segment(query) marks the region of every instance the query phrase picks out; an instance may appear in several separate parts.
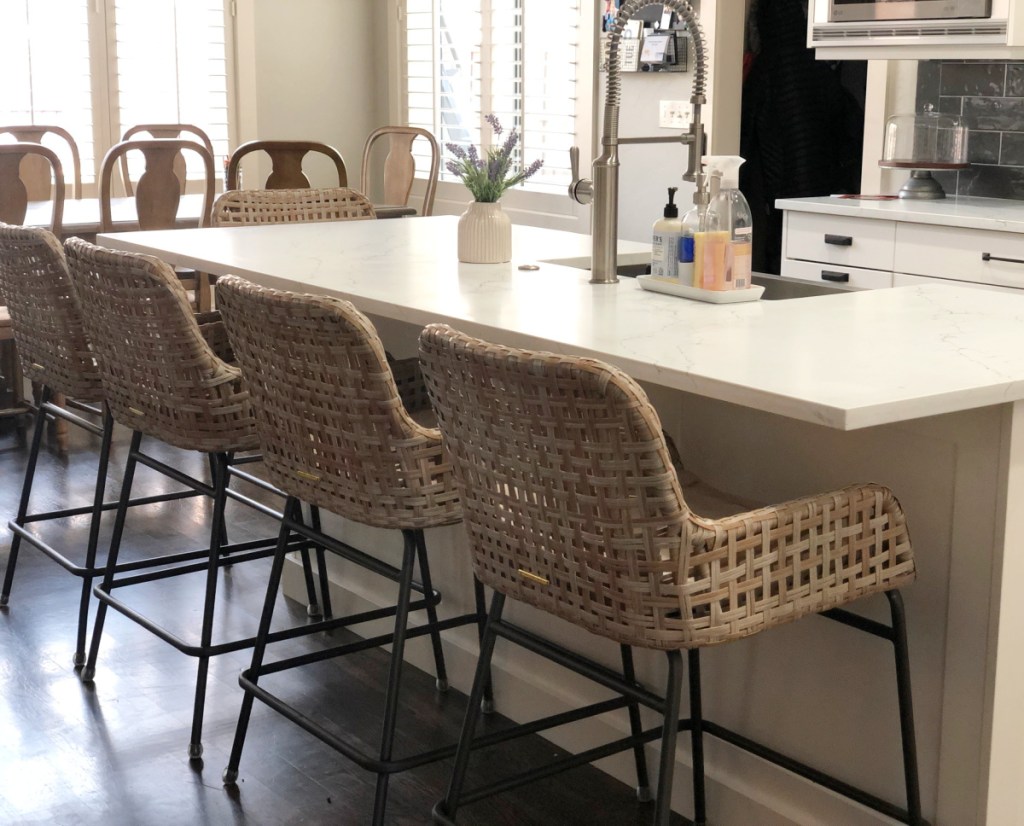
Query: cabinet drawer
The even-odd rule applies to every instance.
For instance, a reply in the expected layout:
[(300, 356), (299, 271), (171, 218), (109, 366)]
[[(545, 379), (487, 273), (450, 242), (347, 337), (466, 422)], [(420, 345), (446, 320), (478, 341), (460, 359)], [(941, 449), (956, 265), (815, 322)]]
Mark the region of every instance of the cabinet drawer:
[(845, 218), (838, 216), (795, 212), (789, 211), (787, 215), (787, 233), (785, 254), (787, 258), (853, 267), (892, 271), (895, 231), (895, 221), (858, 218)]
[(897, 226), (895, 262), (894, 269), (899, 272), (1007, 287), (1024, 288), (1024, 236), (1018, 233), (901, 223)]
[(888, 288), (892, 286), (892, 273), (875, 270), (829, 264), (783, 259), (781, 276), (797, 278), (822, 284), (833, 284), (838, 287), (853, 289), (871, 289)]

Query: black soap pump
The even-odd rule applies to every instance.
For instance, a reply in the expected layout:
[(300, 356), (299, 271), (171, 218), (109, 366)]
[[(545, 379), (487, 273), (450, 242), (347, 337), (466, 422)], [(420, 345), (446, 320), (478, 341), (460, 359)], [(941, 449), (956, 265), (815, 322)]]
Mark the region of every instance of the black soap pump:
[(663, 217), (654, 223), (652, 234), (652, 262), (651, 273), (656, 277), (678, 278), (679, 243), (683, 230), (683, 224), (679, 217), (678, 206), (673, 202), (678, 187), (668, 187), (668, 201), (663, 208)]

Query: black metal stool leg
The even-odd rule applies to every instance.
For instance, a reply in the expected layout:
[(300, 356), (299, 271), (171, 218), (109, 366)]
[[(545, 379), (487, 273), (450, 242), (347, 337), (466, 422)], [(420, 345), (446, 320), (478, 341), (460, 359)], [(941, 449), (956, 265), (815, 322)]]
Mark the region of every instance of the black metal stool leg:
[(433, 594), (433, 589), (424, 534), (422, 530), (417, 530), (413, 532), (424, 591), (424, 595), (427, 601), (426, 610), (429, 624), (433, 627), (430, 635), (435, 663), (436, 685), (437, 690), (443, 692), (448, 690), (448, 681), (440, 633), (437, 627), (438, 617), (436, 607), (432, 600)]
[[(52, 395), (51, 389), (45, 386), (34, 417), (34, 427), (28, 462), (23, 483), (20, 501), (14, 523), (19, 526), (23, 526), (26, 518), (44, 429), (46, 421), (44, 407)], [(0, 606), (6, 606), (8, 603), (19, 553), (21, 538), (16, 532), (12, 539), (0, 599)]]
[[(482, 643), (487, 621), (487, 611), (483, 584), (474, 576), (473, 578), (476, 615), (478, 619), (477, 625), (478, 629), (478, 640)], [(493, 713), (495, 709), (493, 695), (493, 686), (489, 666), (488, 668), (483, 689), (481, 709), (485, 714)]]
[[(203, 620), (199, 647), (205, 652), (212, 646), (213, 627), (222, 539), (226, 534), (224, 527), (228, 477), (226, 453), (210, 454), (213, 473), (214, 504), (210, 537), (209, 559), (207, 567)], [(190, 760), (202, 757), (203, 748), (201, 740), (205, 705), (205, 699), (210, 655), (204, 652), (198, 658), (192, 727), (188, 753)]]
[[(283, 508), (284, 519), (282, 524), (267, 586), (266, 594), (254, 645), (250, 669), (251, 679), (255, 684), (258, 680), (259, 671), (262, 666), (283, 570), (290, 533), (287, 523), (289, 517), (296, 519), (301, 517), (301, 505), (296, 497), (288, 497)], [(244, 693), (228, 764), (222, 775), (222, 779), (225, 784), (236, 784), (240, 762), (254, 701), (254, 695), (247, 689)]]
[[(321, 545), (315, 546), (318, 569), (318, 574), (320, 590), (320, 606), (322, 616), (326, 619), (333, 618), (333, 612), (330, 593), (330, 586), (325, 558), (325, 548)], [(319, 507), (310, 505), (311, 526), (318, 534), (322, 533), (322, 526)]]
[[(111, 590), (128, 508), (137, 460), (135, 456), (140, 447), (142, 436), (141, 431), (134, 431), (132, 436), (122, 482), (122, 486), (114, 523), (110, 547), (107, 555), (105, 575), (99, 588), (108, 595)], [(101, 599), (98, 604), (87, 662), (83, 668), (80, 675), (83, 682), (92, 682), (95, 674), (95, 668), (108, 605)]]
[(689, 649), (688, 654), (692, 763), (694, 810), (694, 826), (706, 826), (706, 817), (705, 771), (704, 766), (702, 698), (699, 649)]
[[(414, 531), (403, 530), (404, 548), (394, 632), (381, 738), (380, 758), (382, 762), (390, 761), (392, 757), (394, 738), (396, 728), (399, 694), (413, 577), (415, 567), (417, 544)], [(388, 786), (390, 774), (382, 772), (377, 777), (373, 821), (373, 826), (383, 826)]]
[[(322, 616), (322, 608), (318, 601), (313, 577), (309, 552), (309, 547), (311, 543), (307, 540), (300, 549), (299, 553), (303, 571), (304, 583), (307, 594), (307, 616), (313, 618)], [(305, 518), (300, 505), (298, 513), (295, 518), (298, 523), (305, 524)]]
[(909, 824), (925, 824), (921, 808), (916, 743), (905, 613), (902, 597), (898, 590), (886, 591), (886, 596), (889, 602), (891, 614), (900, 717), (904, 770), (907, 799), (907, 807)]
[(653, 821), (654, 826), (669, 826), (671, 811), (671, 799), (682, 685), (682, 657), (678, 651), (668, 651), (667, 656), (669, 671), (665, 699), (665, 710), (659, 767), (658, 789), (655, 815)]
[(490, 612), (481, 641), (479, 659), (456, 753), (452, 772), (445, 798), (434, 807), (433, 815), (435, 823), (450, 823), (455, 821), (469, 760), (472, 743), (481, 710), (481, 704), (486, 686), (490, 684), (490, 666), (497, 635), (493, 625), (500, 621), (506, 596), (496, 591), (492, 597)]
[[(85, 567), (90, 570), (95, 567), (106, 487), (106, 480), (114, 423), (113, 419), (108, 410), (104, 409), (101, 444), (98, 462), (93, 504), (88, 542), (85, 560)], [(89, 605), (92, 593), (93, 575), (85, 574), (82, 579), (76, 647), (74, 658), (74, 666), (79, 667), (84, 665), (86, 658), (85, 652)]]
[[(652, 799), (647, 768), (646, 756), (643, 744), (639, 744), (634, 747), (634, 751), (637, 779), (636, 795), (640, 802), (648, 802)], [(632, 647), (623, 643), (620, 648), (624, 679), (630, 683), (636, 684)], [(631, 733), (634, 737), (641, 735), (643, 730), (639, 704), (636, 700), (629, 703), (628, 710)]]

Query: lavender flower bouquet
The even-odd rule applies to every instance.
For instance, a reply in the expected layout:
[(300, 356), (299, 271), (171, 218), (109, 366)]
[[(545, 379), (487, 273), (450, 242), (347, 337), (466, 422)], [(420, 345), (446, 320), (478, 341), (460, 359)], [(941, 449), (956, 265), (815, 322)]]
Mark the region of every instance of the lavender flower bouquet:
[[(477, 202), (492, 203), (497, 202), (506, 190), (523, 182), (536, 173), (543, 166), (543, 160), (538, 160), (516, 173), (511, 173), (512, 154), (519, 140), (518, 133), (512, 129), (500, 147), (493, 147), (487, 151), (486, 159), (481, 159), (475, 146), (465, 149), (460, 145), (449, 142), (445, 146), (456, 158), (447, 162), (446, 169), (462, 180)], [(490, 124), (496, 136), (500, 137), (504, 131), (496, 115), (490, 114), (485, 118)]]

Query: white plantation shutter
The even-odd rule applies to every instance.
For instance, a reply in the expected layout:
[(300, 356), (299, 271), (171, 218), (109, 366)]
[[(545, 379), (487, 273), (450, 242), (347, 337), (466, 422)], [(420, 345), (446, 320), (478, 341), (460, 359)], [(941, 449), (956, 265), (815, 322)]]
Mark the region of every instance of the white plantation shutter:
[[(0, 125), (28, 124), (57, 125), (71, 132), (81, 152), (83, 185), (91, 186), (105, 149), (118, 141), (127, 127), (142, 123), (193, 123), (208, 133), (219, 159), (229, 152), (229, 35), (224, 0), (0, 0), (0, 77), (4, 77), (4, 92), (0, 97)], [(71, 158), (56, 139), (51, 143), (70, 170)], [(192, 161), (188, 176), (200, 177), (201, 169)]]
[[(404, 106), (408, 124), (431, 130), (442, 145), (445, 164), (451, 156), (444, 143), (488, 147), (494, 136), (484, 117), (493, 112), (506, 130), (515, 128), (521, 136), (519, 163), (544, 160), (544, 167), (524, 185), (527, 190), (564, 194), (570, 179), (568, 158), (577, 130), (577, 96), (580, 0), (404, 0), (403, 30)], [(442, 180), (458, 180), (442, 167)]]
[[(0, 98), (0, 125), (58, 125), (72, 134), (79, 148), (83, 169), (83, 182), (92, 181), (94, 164), (92, 98), (90, 79), (89, 4), (83, 0), (1, 0), (0, 5), (0, 75), (4, 80), (4, 88)], [(66, 169), (70, 181), (72, 157), (63, 140), (44, 138), (44, 143), (56, 151)]]
[[(130, 126), (146, 123), (191, 123), (203, 129), (211, 138), (216, 156), (221, 159), (229, 153), (226, 36), (223, 0), (113, 0), (116, 61), (116, 92), (119, 128), (115, 140)], [(187, 154), (189, 177), (201, 177), (202, 171), (193, 154)], [(140, 169), (132, 172), (133, 176), (142, 173)]]

